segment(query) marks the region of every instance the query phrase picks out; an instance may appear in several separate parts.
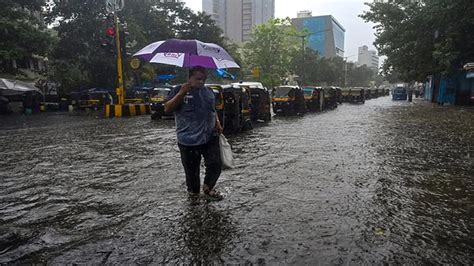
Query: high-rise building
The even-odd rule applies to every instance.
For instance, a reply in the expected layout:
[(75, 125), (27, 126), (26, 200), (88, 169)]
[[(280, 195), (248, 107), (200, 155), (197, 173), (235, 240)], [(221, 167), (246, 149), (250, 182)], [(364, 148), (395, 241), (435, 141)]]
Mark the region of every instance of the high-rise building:
[(309, 48), (319, 53), (320, 56), (330, 58), (338, 56), (343, 58), (344, 54), (344, 46), (345, 30), (339, 22), (331, 15), (323, 16), (312, 16), (306, 12), (301, 13), (300, 11), (299, 15), (304, 14), (300, 17), (292, 19), (292, 23), (300, 31), (306, 30), (308, 32), (307, 39)]
[(251, 37), (253, 27), (258, 24), (266, 23), (269, 19), (274, 18), (275, 6), (275, 0), (207, 0), (203, 0), (202, 4), (203, 12), (207, 13), (215, 20), (217, 25), (221, 28), (226, 36), (236, 43), (241, 43), (250, 39)]
[[(374, 0), (375, 3), (395, 3), (395, 0)], [(422, 3), (425, 1), (423, 0), (405, 0), (408, 1), (411, 3)]]
[(378, 72), (379, 66), (379, 56), (378, 56), (376, 51), (374, 50), (370, 50), (369, 51), (368, 46), (365, 45), (358, 48), (358, 65), (360, 66), (364, 65)]
[(312, 17), (312, 11), (308, 10), (302, 10), (304, 11), (299, 11), (297, 14), (297, 18)]

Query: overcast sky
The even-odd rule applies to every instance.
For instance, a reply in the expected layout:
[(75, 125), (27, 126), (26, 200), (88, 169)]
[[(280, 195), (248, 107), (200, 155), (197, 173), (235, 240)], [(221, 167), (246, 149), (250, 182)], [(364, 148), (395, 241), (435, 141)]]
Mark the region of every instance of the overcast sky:
[[(369, 46), (369, 49), (375, 49), (373, 45), (375, 37), (374, 35), (373, 24), (365, 22), (357, 16), (369, 8), (364, 3), (372, 0), (276, 0), (275, 15), (278, 19), (288, 17), (292, 18), (296, 17), (297, 12), (303, 10), (312, 10), (313, 16), (324, 15), (333, 15), (346, 30), (345, 35), (345, 56), (349, 56), (349, 61), (357, 61), (358, 47), (364, 45)], [(196, 11), (202, 11), (202, 0), (185, 0), (187, 6)]]

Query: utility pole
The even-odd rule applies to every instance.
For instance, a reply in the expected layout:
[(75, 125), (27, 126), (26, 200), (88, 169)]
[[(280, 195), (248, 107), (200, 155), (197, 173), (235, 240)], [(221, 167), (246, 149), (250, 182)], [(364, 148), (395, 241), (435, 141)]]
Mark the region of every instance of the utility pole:
[(124, 5), (124, 0), (106, 0), (106, 9), (108, 13), (113, 13), (114, 17), (115, 33), (116, 51), (117, 57), (117, 68), (118, 88), (116, 88), (116, 92), (118, 100), (119, 107), (125, 103), (125, 92), (123, 78), (123, 70), (121, 50), (120, 35), (120, 26), (118, 17), (117, 12), (123, 9)]
[(125, 95), (124, 85), (123, 78), (123, 70), (121, 50), (120, 37), (119, 19), (116, 13), (117, 12), (114, 12), (115, 32), (116, 39), (117, 61), (117, 69), (118, 87), (116, 90), (117, 95), (118, 99), (118, 104), (121, 105), (125, 104), (125, 99), (124, 101)]

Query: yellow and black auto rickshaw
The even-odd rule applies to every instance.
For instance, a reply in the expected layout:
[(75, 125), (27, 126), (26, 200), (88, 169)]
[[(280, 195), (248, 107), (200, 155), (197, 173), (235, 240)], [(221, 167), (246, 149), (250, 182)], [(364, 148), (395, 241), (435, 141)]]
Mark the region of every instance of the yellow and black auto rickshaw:
[(323, 105), (323, 109), (332, 109), (337, 108), (338, 103), (337, 102), (337, 91), (335, 87), (325, 87), (323, 90), (323, 98), (324, 96)]
[(273, 89), (272, 94), (272, 104), (273, 110), (275, 114), (286, 115), (293, 115), (302, 114), (306, 112), (306, 108), (303, 90), (297, 86), (283, 85), (285, 86), (279, 86)]
[(225, 108), (224, 99), (224, 92), (223, 94), (224, 87), (230, 87), (230, 85), (209, 84), (205, 86), (212, 90), (215, 96), (215, 108), (220, 122), (223, 127), (224, 127), (225, 121), (225, 113), (224, 106)]
[(250, 116), (252, 121), (257, 121), (259, 120), (267, 122), (271, 120), (271, 105), (270, 94), (267, 88), (266, 88), (259, 82), (241, 82), (239, 83), (232, 83), (233, 86), (242, 88), (248, 90), (250, 93)]
[(206, 84), (206, 86), (214, 92), (216, 104), (216, 110), (225, 134), (237, 133), (243, 130), (251, 129), (252, 125), (250, 117), (250, 90), (247, 88), (242, 88), (228, 84)]
[(321, 111), (323, 106), (323, 90), (321, 87), (311, 86), (307, 86), (303, 88), (304, 94), (304, 96), (307, 110), (311, 112)]
[(151, 119), (172, 118), (172, 115), (164, 113), (164, 105), (170, 92), (171, 92), (172, 88), (171, 86), (160, 86), (162, 87), (157, 87), (150, 91), (150, 95), (151, 111)]
[(88, 109), (97, 110), (101, 109), (107, 104), (113, 104), (113, 97), (110, 92), (106, 90), (95, 89), (91, 89), (86, 91), (73, 92), (71, 96), (72, 100), (72, 104), (76, 109), (80, 109), (84, 110)]
[(227, 85), (223, 86), (224, 104), (224, 132), (228, 134), (229, 133), (237, 133), (244, 130), (252, 129), (252, 124), (250, 114), (250, 91), (246, 88), (241, 88), (237, 86)]
[(364, 91), (365, 96), (365, 100), (373, 99), (372, 98), (372, 93), (370, 88), (365, 88)]
[(365, 92), (363, 88), (355, 87), (349, 87), (351, 88), (346, 88), (342, 89), (342, 100), (343, 102), (352, 103), (365, 103)]

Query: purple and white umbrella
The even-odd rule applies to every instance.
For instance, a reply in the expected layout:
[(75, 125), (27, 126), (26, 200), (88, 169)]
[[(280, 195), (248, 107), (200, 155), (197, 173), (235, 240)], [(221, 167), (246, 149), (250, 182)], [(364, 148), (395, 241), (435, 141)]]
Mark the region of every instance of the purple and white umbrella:
[(206, 43), (196, 40), (190, 40), (170, 39), (165, 41), (160, 41), (152, 43), (143, 48), (133, 55), (145, 61), (152, 63), (159, 63), (179, 66), (180, 67), (189, 67), (200, 66), (213, 69), (226, 68), (241, 68), (224, 49), (218, 45), (211, 43)]

